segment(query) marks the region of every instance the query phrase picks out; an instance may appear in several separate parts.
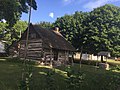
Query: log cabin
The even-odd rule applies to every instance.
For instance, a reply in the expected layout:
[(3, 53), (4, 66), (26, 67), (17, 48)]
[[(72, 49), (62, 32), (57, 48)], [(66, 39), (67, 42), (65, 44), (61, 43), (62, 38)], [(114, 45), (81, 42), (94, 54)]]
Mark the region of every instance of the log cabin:
[[(73, 61), (73, 54), (75, 50), (75, 48), (60, 34), (59, 29), (60, 28), (55, 28), (55, 30), (50, 30), (43, 28), (42, 29), (39, 25), (35, 25), (31, 24), (30, 23), (29, 30), (28, 45), (26, 57), (28, 58), (26, 59), (36, 60), (41, 62), (39, 63), (43, 63), (45, 64), (49, 63), (50, 65), (50, 63), (55, 64), (64, 64), (69, 63)], [(27, 31), (28, 29), (26, 29), (26, 31), (22, 34), (21, 38), (18, 42), (17, 44), (18, 46), (18, 50), (15, 51), (18, 51), (18, 55), (20, 58), (24, 58), (25, 56), (26, 41)]]

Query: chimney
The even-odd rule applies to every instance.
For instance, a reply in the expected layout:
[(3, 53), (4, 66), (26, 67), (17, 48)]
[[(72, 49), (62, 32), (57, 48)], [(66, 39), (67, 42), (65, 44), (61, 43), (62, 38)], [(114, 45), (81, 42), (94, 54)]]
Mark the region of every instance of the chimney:
[(55, 27), (55, 31), (58, 32), (59, 32), (59, 28), (57, 27)]

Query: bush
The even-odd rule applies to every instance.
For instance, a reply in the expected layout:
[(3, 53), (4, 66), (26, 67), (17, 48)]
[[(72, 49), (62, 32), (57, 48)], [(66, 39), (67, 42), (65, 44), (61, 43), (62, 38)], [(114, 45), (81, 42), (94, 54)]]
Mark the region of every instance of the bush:
[(111, 68), (111, 70), (113, 70), (120, 71), (120, 65), (116, 65), (116, 66)]
[(4, 57), (8, 56), (7, 53), (0, 53), (0, 57)]
[(81, 89), (84, 81), (85, 76), (86, 75), (82, 73), (82, 72), (74, 70), (73, 68), (69, 66), (69, 67), (66, 68), (67, 73), (67, 77), (66, 81), (68, 85), (67, 86), (67, 90), (77, 90)]
[(5, 59), (9, 62), (22, 63), (26, 62), (28, 64), (33, 64), (33, 65), (37, 63), (35, 61), (25, 60), (23, 59), (22, 61), (21, 59), (17, 57), (12, 57), (14, 58), (7, 58)]
[[(83, 60), (82, 59), (81, 64), (92, 65), (94, 65), (95, 67), (96, 63), (100, 63), (98, 61), (90, 60)], [(78, 60), (74, 60), (74, 63), (80, 63), (80, 61)]]

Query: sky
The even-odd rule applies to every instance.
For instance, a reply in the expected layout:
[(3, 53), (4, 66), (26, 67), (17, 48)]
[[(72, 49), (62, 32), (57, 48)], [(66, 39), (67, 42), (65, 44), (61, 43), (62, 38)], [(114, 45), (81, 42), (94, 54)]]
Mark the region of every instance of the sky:
[[(38, 23), (42, 21), (50, 22), (54, 22), (57, 18), (65, 15), (66, 14), (74, 14), (75, 11), (80, 11), (87, 12), (91, 11), (95, 8), (102, 6), (106, 4), (112, 4), (116, 6), (119, 6), (120, 8), (120, 0), (36, 0), (37, 6), (37, 10), (33, 10), (32, 8), (31, 21), (33, 23)], [(21, 20), (28, 21), (28, 14), (23, 13), (21, 19)]]

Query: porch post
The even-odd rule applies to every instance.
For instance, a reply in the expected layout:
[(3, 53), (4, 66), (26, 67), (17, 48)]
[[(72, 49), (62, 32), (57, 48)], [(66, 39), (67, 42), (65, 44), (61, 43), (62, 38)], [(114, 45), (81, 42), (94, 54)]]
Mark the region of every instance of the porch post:
[(74, 56), (73, 55), (73, 51), (72, 54), (72, 67), (74, 65), (73, 60)]
[(52, 68), (52, 47), (50, 50), (50, 65)]
[(65, 58), (64, 63), (66, 66), (66, 50), (65, 53)]

